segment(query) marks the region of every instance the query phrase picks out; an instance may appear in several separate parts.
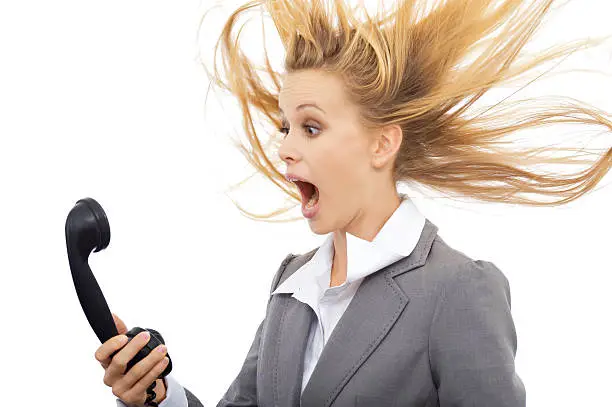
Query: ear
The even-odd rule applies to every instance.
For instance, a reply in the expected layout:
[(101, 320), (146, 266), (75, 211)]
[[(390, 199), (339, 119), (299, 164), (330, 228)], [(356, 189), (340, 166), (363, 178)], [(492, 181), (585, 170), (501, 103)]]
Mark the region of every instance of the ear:
[(377, 134), (374, 136), (372, 152), (372, 166), (377, 169), (381, 169), (393, 162), (395, 156), (400, 147), (402, 140), (402, 130), (400, 126), (396, 124), (385, 126), (378, 130)]

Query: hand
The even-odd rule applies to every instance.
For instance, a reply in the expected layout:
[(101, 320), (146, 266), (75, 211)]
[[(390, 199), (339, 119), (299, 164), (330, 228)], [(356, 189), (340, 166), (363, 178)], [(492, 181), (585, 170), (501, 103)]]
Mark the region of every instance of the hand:
[[(113, 313), (113, 318), (119, 334), (109, 339), (99, 347), (95, 353), (95, 357), (105, 370), (103, 383), (112, 388), (113, 394), (125, 403), (143, 407), (147, 397), (146, 389), (154, 382), (157, 382), (154, 390), (156, 394), (155, 402), (159, 403), (165, 399), (166, 391), (163, 379), (157, 379), (167, 366), (168, 360), (165, 356), (167, 352), (164, 345), (160, 345), (142, 360), (136, 364), (125, 374), (127, 363), (149, 342), (149, 337), (140, 333), (128, 343), (128, 338), (125, 334), (128, 330), (122, 320)], [(122, 349), (110, 359), (110, 357), (117, 349)], [(160, 347), (164, 352), (159, 352)]]

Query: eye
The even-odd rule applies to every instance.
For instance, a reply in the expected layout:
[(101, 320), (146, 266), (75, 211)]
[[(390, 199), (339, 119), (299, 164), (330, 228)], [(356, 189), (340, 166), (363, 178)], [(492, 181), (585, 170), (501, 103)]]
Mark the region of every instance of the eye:
[(278, 130), (279, 132), (284, 134), (285, 138), (286, 136), (287, 135), (289, 130), (288, 127), (282, 126), (283, 127), (279, 127)]
[[(307, 125), (303, 125), (302, 128), (304, 128), (310, 136), (318, 136), (321, 130), (318, 128), (314, 126)], [(285, 138), (288, 134), (289, 130), (290, 130), (287, 124), (283, 124), (283, 126), (279, 127), (278, 130), (279, 132), (284, 134)], [(312, 132), (308, 132), (309, 128), (315, 131), (314, 135)]]
[[(306, 125), (304, 125), (303, 128), (306, 129), (314, 129), (315, 132), (320, 132), (320, 128), (319, 130), (317, 127)], [(315, 136), (319, 134), (319, 133), (314, 134), (310, 133), (313, 136)]]

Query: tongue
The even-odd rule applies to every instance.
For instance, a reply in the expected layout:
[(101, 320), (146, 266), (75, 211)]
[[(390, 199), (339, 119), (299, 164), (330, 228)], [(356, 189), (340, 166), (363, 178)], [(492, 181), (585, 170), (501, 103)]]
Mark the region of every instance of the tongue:
[(314, 190), (313, 194), (308, 202), (306, 202), (306, 206), (312, 207), (313, 206), (318, 202), (319, 197), (318, 190), (317, 188), (313, 186)]

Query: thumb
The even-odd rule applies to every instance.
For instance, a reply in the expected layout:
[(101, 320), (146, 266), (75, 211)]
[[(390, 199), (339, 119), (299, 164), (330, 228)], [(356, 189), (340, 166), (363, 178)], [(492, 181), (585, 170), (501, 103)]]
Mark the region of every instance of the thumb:
[(112, 313), (113, 318), (118, 332), (118, 334), (124, 334), (128, 331), (126, 326), (125, 324), (116, 314)]

